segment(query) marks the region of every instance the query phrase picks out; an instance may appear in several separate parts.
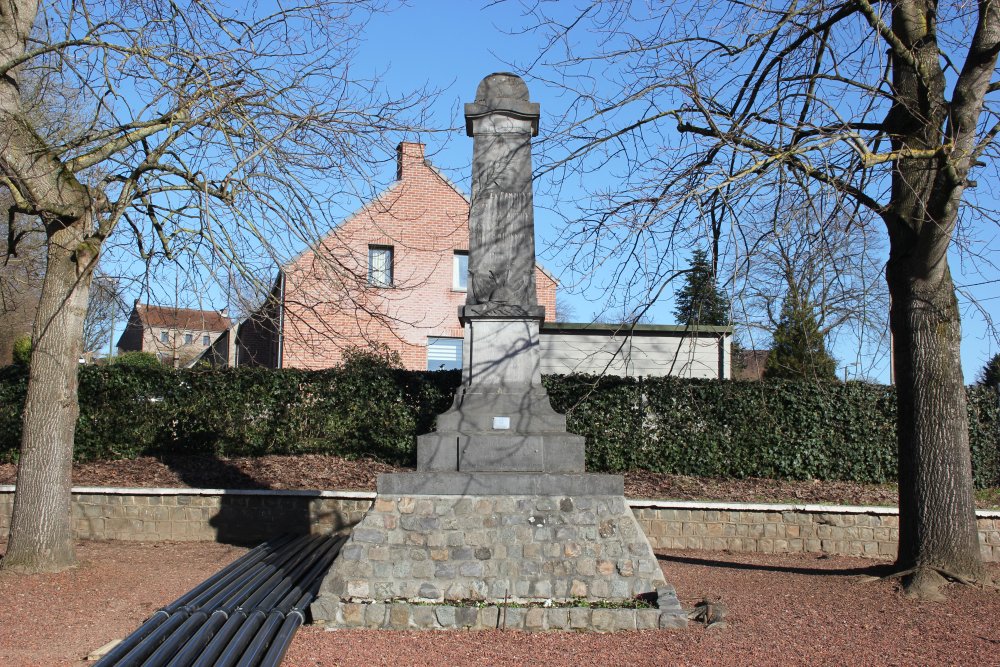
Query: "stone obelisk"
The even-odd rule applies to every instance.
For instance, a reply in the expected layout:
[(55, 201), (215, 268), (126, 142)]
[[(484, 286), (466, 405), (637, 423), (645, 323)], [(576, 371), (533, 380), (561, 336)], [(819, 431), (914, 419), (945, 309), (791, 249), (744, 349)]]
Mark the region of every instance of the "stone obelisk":
[[(573, 610), (548, 606), (511, 614), (511, 628), (626, 629), (682, 626), (686, 621), (671, 587), (666, 584), (650, 545), (624, 500), (622, 476), (584, 473), (584, 438), (566, 432), (566, 417), (552, 410), (540, 376), (538, 338), (544, 311), (536, 299), (530, 139), (538, 133), (539, 107), (530, 101), (526, 84), (515, 74), (496, 73), (481, 81), (474, 102), (465, 106), (467, 133), (474, 138), (468, 297), (459, 314), (465, 329), (463, 380), (450, 409), (438, 417), (435, 432), (417, 437), (417, 472), (380, 475), (374, 505), (357, 526), (328, 573), (312, 612), (315, 619), (338, 627), (427, 628), (458, 627), (500, 627), (496, 604), (509, 600), (550, 603), (584, 598), (612, 603), (650, 594), (659, 601), (655, 609), (625, 607), (590, 613), (589, 604)], [(488, 604), (468, 607), (469, 599)]]
[(540, 378), (539, 329), (545, 313), (536, 298), (531, 141), (538, 134), (539, 105), (530, 101), (525, 82), (514, 74), (498, 73), (486, 77), (478, 86), (475, 101), (465, 106), (467, 134), (473, 137), (472, 192), (469, 228), (469, 282), (466, 305), (458, 309), (465, 331), (462, 383), (451, 409), (438, 417), (436, 431), (418, 438), (418, 472), (427, 474), (383, 477), (380, 488), (388, 492), (453, 493), (621, 493), (621, 477), (571, 475), (584, 472), (584, 437), (567, 433), (565, 417), (553, 411)]

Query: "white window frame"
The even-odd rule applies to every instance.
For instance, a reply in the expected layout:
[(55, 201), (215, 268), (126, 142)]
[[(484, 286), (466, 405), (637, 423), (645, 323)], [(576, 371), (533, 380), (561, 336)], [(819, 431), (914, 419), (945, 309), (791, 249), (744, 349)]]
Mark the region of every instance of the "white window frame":
[[(468, 288), (468, 251), (461, 250), (456, 250), (453, 255), (453, 283), (452, 290), (466, 292)], [(465, 271), (461, 270), (461, 258), (465, 257)]]
[(202, 345), (206, 347), (210, 345), (211, 343), (211, 338), (210, 334), (203, 334), (202, 339)]
[[(382, 245), (369, 245), (368, 252), (368, 284), (377, 287), (390, 287), (393, 285), (394, 259), (394, 247)], [(376, 266), (376, 258), (380, 257), (384, 259), (384, 263), (380, 266)]]
[(184, 336), (184, 343), (185, 345), (189, 345), (193, 344), (194, 336), (194, 334), (190, 333), (185, 333)]
[(162, 330), (164, 331), (161, 331), (159, 339), (161, 343), (168, 343), (170, 342), (170, 338), (169, 333), (167, 330)]

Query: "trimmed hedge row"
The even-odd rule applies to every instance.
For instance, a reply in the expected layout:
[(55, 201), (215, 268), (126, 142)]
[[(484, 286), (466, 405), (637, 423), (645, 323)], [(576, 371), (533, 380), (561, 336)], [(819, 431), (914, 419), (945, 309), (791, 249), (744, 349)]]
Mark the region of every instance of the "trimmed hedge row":
[[(167, 368), (82, 367), (80, 373), (80, 416), (77, 429), (75, 455), (78, 460), (129, 458), (144, 455), (207, 453), (230, 457), (269, 454), (329, 453), (351, 457), (368, 456), (410, 465), (415, 459), (414, 435), (432, 430), (435, 415), (447, 408), (460, 381), (459, 372), (410, 372), (374, 365), (362, 358), (339, 368), (322, 371), (249, 369), (175, 371)], [(635, 468), (701, 476), (835, 479), (879, 483), (896, 479), (894, 388), (860, 383), (746, 382), (649, 378), (550, 376), (544, 378), (554, 409), (567, 413), (570, 431), (587, 436), (587, 466), (592, 471), (619, 471)], [(971, 387), (969, 391), (970, 436), (977, 487), (1000, 487), (1000, 401), (993, 390)], [(20, 436), (20, 413), (26, 387), (24, 367), (0, 368), (0, 460), (16, 459)]]

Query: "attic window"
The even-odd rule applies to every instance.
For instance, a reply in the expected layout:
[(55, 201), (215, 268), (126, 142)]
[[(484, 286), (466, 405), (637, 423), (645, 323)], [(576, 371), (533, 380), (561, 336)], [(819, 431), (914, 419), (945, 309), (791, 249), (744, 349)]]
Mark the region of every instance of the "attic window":
[(210, 335), (206, 334), (202, 336), (202, 345), (206, 347), (210, 345), (211, 340), (210, 339)]
[(368, 257), (368, 285), (383, 287), (387, 287), (393, 285), (393, 248), (390, 246), (369, 246)]
[(453, 262), (453, 289), (459, 291), (467, 291), (468, 273), (468, 251), (455, 251)]
[(184, 344), (186, 345), (190, 345), (193, 341), (193, 334), (187, 332), (184, 336)]
[(169, 332), (165, 330), (161, 332), (160, 337), (160, 341), (163, 343), (169, 343)]

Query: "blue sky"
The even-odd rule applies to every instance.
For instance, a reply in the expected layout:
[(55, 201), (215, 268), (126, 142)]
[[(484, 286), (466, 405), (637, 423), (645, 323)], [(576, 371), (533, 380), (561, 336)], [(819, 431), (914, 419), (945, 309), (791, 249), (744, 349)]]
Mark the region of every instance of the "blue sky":
[[(426, 142), (432, 162), (467, 192), (472, 141), (464, 135), (461, 104), (472, 100), (478, 82), (488, 73), (510, 69), (508, 62), (526, 63), (539, 51), (538, 38), (531, 34), (509, 34), (505, 32), (521, 24), (518, 4), (509, 3), (483, 8), (479, 2), (435, 0), (415, 0), (409, 5), (372, 19), (355, 59), (355, 70), (362, 75), (380, 74), (389, 90), (413, 89), (425, 85), (443, 90), (432, 109), (430, 125), (441, 131), (407, 138)], [(951, 264), (956, 283), (967, 286), (960, 290), (963, 319), (963, 365), (967, 381), (973, 381), (986, 360), (1000, 349), (986, 322), (992, 311), (1000, 312), (1000, 276), (981, 262), (953, 253)], [(559, 217), (546, 209), (545, 199), (536, 197), (536, 243), (542, 263), (559, 277), (568, 258), (553, 246), (563, 223)], [(593, 287), (561, 295), (575, 311), (575, 319), (586, 320), (601, 309), (602, 290)], [(532, 96), (542, 107), (541, 132), (545, 133), (562, 104), (558, 91), (537, 82), (529, 82)], [(995, 224), (973, 227), (971, 245), (988, 256), (1000, 250), (1000, 231)], [(673, 303), (669, 295), (650, 311), (656, 323), (673, 323)], [(869, 378), (887, 383), (889, 376), (887, 360), (883, 357), (867, 374)], [(834, 355), (842, 360), (855, 358), (855, 350), (834, 348)], [(379, 181), (391, 180), (393, 167), (388, 162)], [(975, 196), (993, 198), (987, 187), (987, 192), (975, 192)], [(848, 377), (856, 377), (857, 369), (848, 367)], [(978, 299), (978, 307), (969, 299)]]

